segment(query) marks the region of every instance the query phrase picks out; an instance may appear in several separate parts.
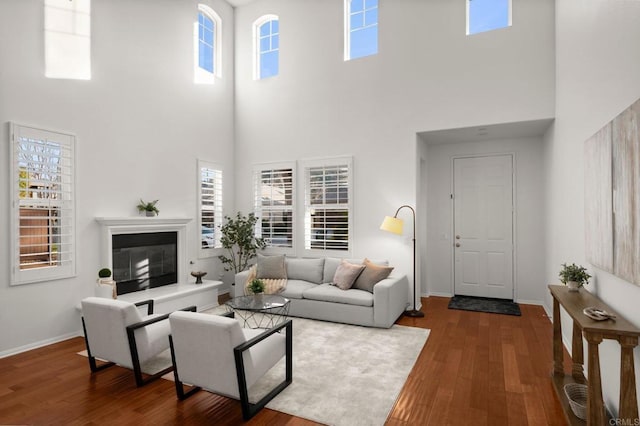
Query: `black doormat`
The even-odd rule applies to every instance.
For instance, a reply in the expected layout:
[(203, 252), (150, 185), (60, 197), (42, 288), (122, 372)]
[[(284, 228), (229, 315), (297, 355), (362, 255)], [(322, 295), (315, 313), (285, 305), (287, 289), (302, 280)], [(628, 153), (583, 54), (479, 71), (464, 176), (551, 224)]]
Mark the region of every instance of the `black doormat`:
[(518, 304), (512, 301), (503, 299), (490, 298), (455, 295), (450, 301), (448, 307), (450, 309), (483, 312), (510, 315), (521, 316), (520, 308)]

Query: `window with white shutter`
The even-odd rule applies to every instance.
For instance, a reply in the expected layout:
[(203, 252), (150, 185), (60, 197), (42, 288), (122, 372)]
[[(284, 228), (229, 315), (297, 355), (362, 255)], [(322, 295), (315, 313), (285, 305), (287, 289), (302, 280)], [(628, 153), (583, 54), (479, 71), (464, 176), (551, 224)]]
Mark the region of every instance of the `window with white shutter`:
[(294, 163), (282, 163), (280, 164), (259, 165), (254, 168), (254, 212), (258, 220), (256, 224), (256, 236), (264, 239), (267, 244), (266, 248), (271, 248), (278, 252), (293, 253), (294, 240)]
[(338, 255), (350, 250), (351, 232), (351, 183), (352, 161), (350, 157), (303, 161), (305, 185), (305, 250), (321, 250), (325, 252), (336, 251)]
[(18, 125), (11, 123), (10, 129), (11, 157), (10, 167), (11, 181), (11, 284), (16, 285), (70, 277), (75, 275), (75, 137), (71, 135)]
[(223, 192), (222, 171), (215, 164), (200, 160), (198, 162), (198, 180), (199, 184), (198, 199), (198, 219), (201, 238), (200, 247), (200, 257), (210, 257), (217, 254), (214, 249), (222, 247), (221, 242), (221, 233), (220, 229), (223, 221)]

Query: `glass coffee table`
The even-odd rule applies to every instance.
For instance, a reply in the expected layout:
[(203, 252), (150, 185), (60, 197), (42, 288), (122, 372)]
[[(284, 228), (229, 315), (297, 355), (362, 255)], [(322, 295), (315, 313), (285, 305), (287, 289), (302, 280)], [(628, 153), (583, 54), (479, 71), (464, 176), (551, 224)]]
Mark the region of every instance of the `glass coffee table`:
[(227, 311), (235, 313), (236, 317), (243, 322), (243, 327), (254, 328), (262, 328), (266, 329), (271, 328), (285, 321), (288, 317), (289, 312), (290, 300), (278, 295), (251, 295), (236, 297), (231, 299), (225, 303)]

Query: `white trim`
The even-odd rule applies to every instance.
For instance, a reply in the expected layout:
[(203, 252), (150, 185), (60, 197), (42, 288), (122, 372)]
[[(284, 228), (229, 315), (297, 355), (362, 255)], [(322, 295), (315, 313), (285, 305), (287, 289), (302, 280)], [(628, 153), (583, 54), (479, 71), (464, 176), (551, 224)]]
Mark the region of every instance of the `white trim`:
[(0, 352), (0, 359), (15, 355), (32, 350), (74, 338), (83, 336), (84, 334), (81, 329), (74, 332), (66, 333), (62, 335), (39, 341), (18, 347), (10, 349)]
[(187, 224), (193, 219), (187, 218), (170, 218), (148, 217), (96, 217), (95, 220), (102, 225), (103, 232), (102, 245), (102, 253), (103, 267), (107, 267), (113, 270), (112, 259), (112, 235), (159, 232), (177, 232), (178, 254), (178, 261), (177, 282), (188, 282), (187, 253), (186, 234)]

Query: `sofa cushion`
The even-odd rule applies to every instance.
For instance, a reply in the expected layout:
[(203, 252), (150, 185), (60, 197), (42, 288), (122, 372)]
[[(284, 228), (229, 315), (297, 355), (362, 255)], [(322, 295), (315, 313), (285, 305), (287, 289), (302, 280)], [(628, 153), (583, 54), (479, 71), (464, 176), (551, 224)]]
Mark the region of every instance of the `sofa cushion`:
[(308, 289), (303, 292), (304, 299), (323, 301), (370, 307), (373, 306), (373, 294), (365, 291), (356, 289), (342, 290), (335, 286), (328, 284), (321, 284)]
[[(340, 263), (343, 259), (337, 258), (327, 257), (325, 260), (324, 266), (323, 283), (331, 283), (335, 274), (337, 268)], [(377, 265), (384, 266), (388, 266), (388, 260), (371, 260), (371, 262)], [(350, 263), (355, 264), (363, 264), (364, 259), (344, 259), (345, 260)]]
[(286, 288), (278, 294), (286, 298), (293, 299), (303, 299), (303, 292), (309, 289), (314, 288), (318, 286), (318, 284), (314, 284), (307, 281), (297, 280), (288, 280)]
[(364, 262), (365, 267), (361, 274), (357, 278), (352, 287), (354, 288), (367, 291), (373, 294), (373, 288), (376, 283), (388, 277), (394, 268), (386, 266), (380, 266), (375, 264), (365, 257)]
[(265, 256), (258, 253), (256, 278), (261, 279), (287, 279), (285, 264), (285, 259), (284, 255)]
[(342, 261), (337, 268), (333, 279), (331, 283), (332, 285), (336, 286), (342, 290), (347, 290), (351, 288), (358, 277), (366, 267), (363, 265), (358, 265)]
[(285, 261), (287, 278), (291, 279), (302, 280), (318, 284), (323, 283), (323, 272), (325, 260), (324, 258), (310, 259), (286, 258)]

